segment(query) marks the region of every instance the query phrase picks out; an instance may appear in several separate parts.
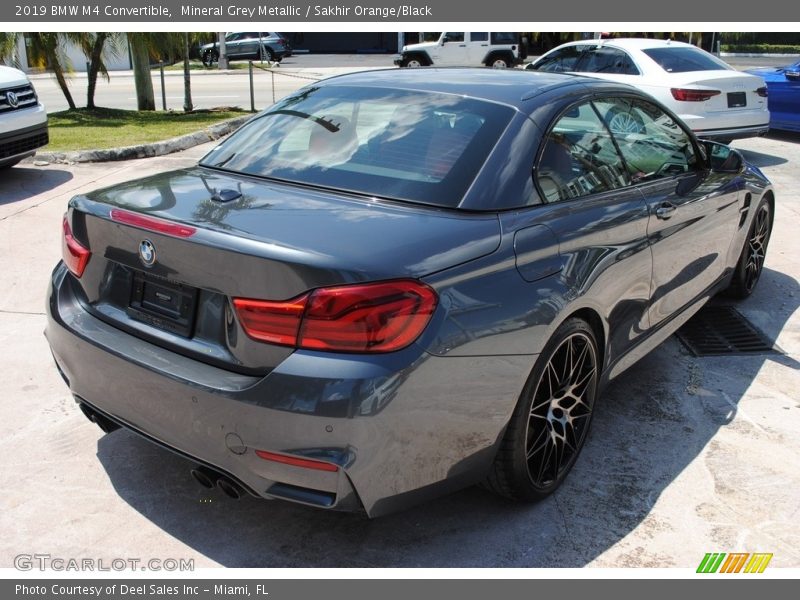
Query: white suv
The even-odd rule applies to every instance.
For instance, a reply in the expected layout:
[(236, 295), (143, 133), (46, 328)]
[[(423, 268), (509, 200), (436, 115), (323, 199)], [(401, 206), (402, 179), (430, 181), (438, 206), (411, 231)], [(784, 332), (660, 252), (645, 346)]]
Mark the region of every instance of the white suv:
[(32, 84), (23, 72), (12, 68), (0, 66), (0, 169), (10, 167), (27, 157), (34, 155), (36, 149), (48, 143), (47, 115), (44, 107), (39, 101)]
[(404, 46), (400, 55), (395, 56), (394, 64), (403, 67), (440, 66), (488, 66), (498, 68), (505, 68), (520, 64), (525, 57), (521, 50), (518, 33), (496, 32), (444, 32), (436, 42), (428, 42)]

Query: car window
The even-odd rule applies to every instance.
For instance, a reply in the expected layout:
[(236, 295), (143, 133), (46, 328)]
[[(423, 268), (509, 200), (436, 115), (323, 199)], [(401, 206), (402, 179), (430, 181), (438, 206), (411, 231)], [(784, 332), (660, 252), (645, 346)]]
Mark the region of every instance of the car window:
[(633, 183), (671, 177), (699, 168), (700, 162), (690, 136), (676, 121), (655, 104), (638, 99), (617, 98), (595, 101), (595, 105), (601, 117), (613, 134), (623, 156)]
[(352, 88), (345, 86), (309, 87), (275, 105), (244, 126), (202, 160), (202, 165), (280, 180), (440, 206), (456, 207), (514, 114), (510, 107), (460, 96), (376, 88)]
[(258, 32), (244, 32), (246, 33), (242, 33), (242, 38), (245, 39), (252, 39), (260, 37)]
[(470, 35), (470, 42), (483, 42), (488, 40), (488, 32), (471, 32)]
[(491, 43), (496, 45), (517, 44), (517, 34), (510, 32), (492, 32), (491, 35)]
[(531, 69), (549, 72), (565, 72), (574, 71), (577, 63), (583, 53), (589, 47), (584, 45), (576, 45), (562, 48), (554, 51), (532, 64)]
[(240, 40), (239, 39), (242, 37), (242, 33), (237, 32), (235, 33), (231, 33), (227, 34), (225, 38), (227, 42)]
[(661, 68), (670, 73), (679, 73), (695, 71), (720, 70), (734, 70), (729, 65), (706, 52), (694, 47), (670, 47), (666, 48), (652, 48), (642, 50), (645, 54), (656, 62)]
[(464, 32), (447, 32), (445, 35), (448, 42), (464, 42)]
[(568, 111), (558, 119), (544, 143), (534, 173), (540, 191), (545, 202), (554, 202), (610, 190), (629, 185), (630, 181), (622, 160), (606, 127), (589, 102)]
[(630, 56), (625, 52), (619, 49), (607, 47), (594, 47), (588, 49), (584, 52), (577, 65), (573, 70), (580, 72), (602, 73), (636, 75), (640, 74), (639, 70), (634, 64)]

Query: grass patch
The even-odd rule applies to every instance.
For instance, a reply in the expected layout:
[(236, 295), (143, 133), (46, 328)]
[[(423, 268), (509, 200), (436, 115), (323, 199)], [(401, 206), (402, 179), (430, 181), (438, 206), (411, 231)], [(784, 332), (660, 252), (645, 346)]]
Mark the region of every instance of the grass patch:
[(57, 152), (80, 150), (101, 149), (134, 145), (159, 141), (194, 132), (223, 120), (250, 113), (236, 108), (214, 110), (202, 110), (191, 113), (154, 111), (137, 111), (103, 108), (90, 109), (80, 108), (79, 109), (56, 112), (49, 115), (49, 128), (50, 142), (44, 151)]

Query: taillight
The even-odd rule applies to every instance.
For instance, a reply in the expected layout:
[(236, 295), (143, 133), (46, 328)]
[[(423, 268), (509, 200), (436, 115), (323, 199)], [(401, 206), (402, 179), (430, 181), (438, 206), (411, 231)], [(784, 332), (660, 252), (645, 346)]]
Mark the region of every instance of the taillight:
[(150, 216), (119, 209), (111, 209), (110, 216), (113, 221), (143, 229), (176, 237), (185, 238), (193, 236), (196, 232), (196, 228), (162, 219)]
[(671, 93), (675, 100), (681, 101), (700, 102), (705, 101), (713, 97), (721, 94), (721, 91), (717, 90), (704, 90), (681, 88), (671, 88)]
[(762, 86), (755, 90), (756, 94), (761, 97), (768, 97), (768, 89), (766, 86)]
[(78, 242), (73, 235), (68, 220), (65, 215), (62, 222), (62, 255), (63, 261), (71, 273), (79, 279), (83, 273), (91, 255), (90, 251)]
[(322, 461), (315, 460), (280, 454), (275, 453), (262, 450), (255, 450), (255, 454), (260, 458), (270, 461), (308, 469), (330, 472), (334, 472), (338, 471), (338, 466), (334, 464)]
[(295, 299), (283, 302), (275, 302), (236, 298), (233, 302), (239, 316), (240, 322), (249, 336), (260, 341), (281, 345), (295, 346), (297, 342), (297, 337), (308, 294), (306, 294)]
[(426, 327), (437, 305), (438, 297), (429, 286), (413, 280), (398, 280), (376, 283), (322, 288), (288, 301), (276, 302), (236, 298), (233, 302), (242, 325), (248, 335), (256, 340), (314, 350), (363, 353), (397, 351), (413, 343)]

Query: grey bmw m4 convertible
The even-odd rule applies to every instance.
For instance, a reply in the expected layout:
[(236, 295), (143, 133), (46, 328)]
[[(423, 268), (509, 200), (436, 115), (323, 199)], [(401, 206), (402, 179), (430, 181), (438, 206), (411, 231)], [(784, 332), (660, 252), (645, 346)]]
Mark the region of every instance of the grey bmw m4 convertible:
[(482, 69), (417, 69), (356, 73), (314, 83), (263, 111), (205, 156), (198, 165), (73, 197), (63, 221), (63, 258), (51, 276), (46, 333), (59, 370), (83, 412), (107, 432), (123, 426), (191, 460), (197, 481), (234, 497), (246, 494), (377, 516), (449, 491), (481, 482), (500, 494), (523, 501), (541, 500), (559, 486), (578, 458), (604, 386), (676, 330), (717, 292), (745, 298), (758, 283), (771, 231), (775, 202), (771, 185), (761, 172), (728, 146), (698, 140), (671, 112), (632, 87), (573, 75)]

